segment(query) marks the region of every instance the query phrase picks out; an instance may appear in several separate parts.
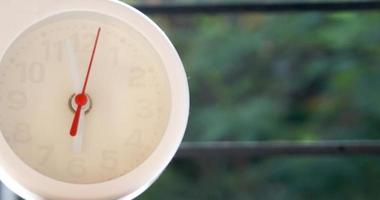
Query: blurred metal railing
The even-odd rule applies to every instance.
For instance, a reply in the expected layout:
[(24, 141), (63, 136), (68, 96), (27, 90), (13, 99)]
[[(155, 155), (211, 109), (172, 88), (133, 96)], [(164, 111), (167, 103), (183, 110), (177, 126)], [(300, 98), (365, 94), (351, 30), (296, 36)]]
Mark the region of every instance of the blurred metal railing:
[(218, 14), (235, 13), (258, 12), (303, 12), (307, 11), (330, 12), (355, 11), (363, 11), (380, 10), (380, 1), (361, 1), (355, 2), (351, 1), (341, 2), (299, 2), (290, 2), (286, 3), (284, 2), (262, 3), (258, 2), (250, 3), (224, 3), (190, 4), (174, 4), (152, 5), (137, 5), (134, 7), (147, 14), (163, 14), (167, 15), (180, 14)]
[(313, 142), (285, 141), (252, 142), (184, 142), (181, 147), (176, 156), (178, 158), (195, 158), (200, 156), (205, 157), (228, 157), (226, 158), (235, 157), (266, 156), (313, 155), (356, 155), (360, 154), (375, 155), (380, 155), (380, 141), (364, 140), (353, 140), (351, 141), (317, 141)]

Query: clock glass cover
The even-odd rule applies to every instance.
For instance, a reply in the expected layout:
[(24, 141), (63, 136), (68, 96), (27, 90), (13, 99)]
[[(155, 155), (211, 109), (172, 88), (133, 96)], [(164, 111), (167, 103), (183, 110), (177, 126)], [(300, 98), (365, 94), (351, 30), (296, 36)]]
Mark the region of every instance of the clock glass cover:
[[(159, 144), (166, 130), (171, 110), (171, 92), (167, 73), (160, 56), (145, 37), (131, 26), (114, 17), (93, 12), (78, 11), (58, 14), (45, 19), (33, 25), (18, 36), (7, 50), (0, 62), (0, 129), (10, 147), (21, 160), (36, 171), (53, 179), (69, 183), (83, 184), (98, 183), (117, 178), (130, 172), (145, 161), (154, 151)], [(99, 28), (101, 29), (86, 92), (88, 100), (84, 108), (77, 136), (71, 136), (70, 131), (76, 107), (75, 97), (82, 87), (92, 53), (95, 39)]]

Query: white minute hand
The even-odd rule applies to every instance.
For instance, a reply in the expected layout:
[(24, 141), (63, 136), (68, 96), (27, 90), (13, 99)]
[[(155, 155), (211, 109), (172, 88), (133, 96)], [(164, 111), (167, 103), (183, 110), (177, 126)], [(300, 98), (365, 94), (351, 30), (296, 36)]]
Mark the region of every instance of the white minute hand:
[[(80, 93), (81, 89), (81, 83), (79, 73), (78, 65), (73, 46), (71, 41), (67, 39), (64, 44), (69, 61), (69, 67), (70, 75), (72, 82), (72, 86), (75, 94), (76, 94)], [(84, 131), (85, 126), (84, 121), (85, 121), (84, 117), (85, 117), (84, 113), (81, 113), (82, 117), (78, 125), (78, 132), (77, 136), (73, 138), (73, 148), (74, 152), (80, 153), (82, 151), (82, 147)]]

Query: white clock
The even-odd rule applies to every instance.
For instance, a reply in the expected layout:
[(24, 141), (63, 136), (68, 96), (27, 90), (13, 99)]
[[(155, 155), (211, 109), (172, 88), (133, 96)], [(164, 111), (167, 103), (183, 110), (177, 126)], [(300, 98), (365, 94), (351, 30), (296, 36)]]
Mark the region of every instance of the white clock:
[(133, 199), (149, 187), (158, 177), (173, 157), (179, 146), (186, 128), (189, 106), (189, 96), (187, 78), (178, 54), (164, 33), (148, 18), (132, 7), (116, 1), (102, 0), (27, 0), (1, 0), (0, 6), (0, 52), (0, 178), (10, 189), (25, 199), (67, 199), (74, 200), (107, 199)]

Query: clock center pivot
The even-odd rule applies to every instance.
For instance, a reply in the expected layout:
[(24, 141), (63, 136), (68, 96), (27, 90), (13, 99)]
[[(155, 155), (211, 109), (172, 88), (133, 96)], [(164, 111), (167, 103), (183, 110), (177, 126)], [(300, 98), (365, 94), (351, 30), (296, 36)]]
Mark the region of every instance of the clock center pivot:
[(75, 99), (75, 103), (79, 106), (85, 106), (83, 105), (87, 104), (88, 100), (87, 96), (84, 94), (78, 94), (80, 95), (76, 95)]
[(84, 110), (86, 114), (91, 110), (92, 106), (92, 102), (91, 97), (87, 94), (73, 94), (69, 99), (69, 106), (71, 110), (75, 113), (76, 110), (78, 106), (82, 106), (83, 112)]

